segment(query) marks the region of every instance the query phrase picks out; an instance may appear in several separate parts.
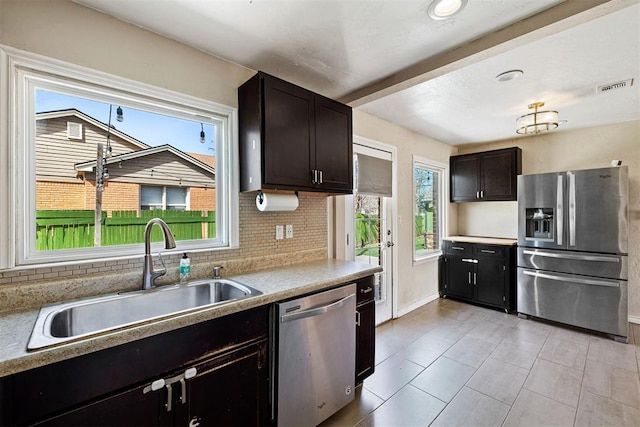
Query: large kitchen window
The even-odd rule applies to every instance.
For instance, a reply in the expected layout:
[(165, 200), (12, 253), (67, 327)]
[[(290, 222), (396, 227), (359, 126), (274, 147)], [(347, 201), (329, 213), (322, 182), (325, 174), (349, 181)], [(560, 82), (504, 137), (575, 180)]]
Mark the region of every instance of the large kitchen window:
[(0, 49), (0, 86), (8, 101), (0, 110), (0, 243), (6, 248), (0, 256), (0, 268), (123, 257), (141, 253), (143, 234), (140, 229), (152, 215), (162, 217), (170, 227), (179, 227), (177, 251), (235, 247), (238, 241), (238, 183), (231, 171), (237, 168), (236, 109), (219, 104), (79, 67), (8, 49)]
[(440, 254), (441, 240), (445, 226), (446, 213), (445, 208), (445, 189), (444, 185), (445, 179), (446, 165), (420, 157), (414, 155), (414, 184), (413, 188), (414, 212), (414, 235), (413, 239), (414, 261), (424, 260)]

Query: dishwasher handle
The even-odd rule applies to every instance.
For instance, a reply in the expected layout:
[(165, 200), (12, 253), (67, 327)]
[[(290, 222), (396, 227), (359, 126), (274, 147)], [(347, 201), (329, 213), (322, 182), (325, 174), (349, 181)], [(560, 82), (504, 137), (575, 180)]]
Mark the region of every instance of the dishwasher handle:
[(340, 308), (346, 304), (350, 299), (355, 297), (355, 294), (350, 294), (350, 295), (326, 305), (298, 312), (287, 314), (280, 316), (280, 322), (283, 323), (324, 314), (334, 310)]

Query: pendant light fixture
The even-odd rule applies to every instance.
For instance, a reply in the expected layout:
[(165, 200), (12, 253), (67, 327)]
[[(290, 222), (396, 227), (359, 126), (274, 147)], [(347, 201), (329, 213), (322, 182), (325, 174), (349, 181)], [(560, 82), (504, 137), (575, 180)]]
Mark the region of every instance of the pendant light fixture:
[(544, 106), (544, 102), (536, 102), (528, 106), (529, 109), (534, 109), (534, 112), (521, 116), (516, 119), (516, 132), (519, 134), (536, 134), (556, 129), (558, 127), (559, 119), (559, 115), (557, 111), (547, 110), (549, 111), (538, 111), (539, 108)]

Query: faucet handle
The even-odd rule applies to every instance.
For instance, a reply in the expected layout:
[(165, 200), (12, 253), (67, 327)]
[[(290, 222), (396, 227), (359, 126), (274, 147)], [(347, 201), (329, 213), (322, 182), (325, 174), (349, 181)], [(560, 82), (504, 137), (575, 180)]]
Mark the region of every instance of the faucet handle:
[(166, 272), (166, 266), (164, 260), (163, 260), (161, 252), (158, 252), (158, 258), (163, 268), (159, 270), (156, 270), (153, 272), (158, 273), (160, 274), (158, 275), (164, 275)]
[(220, 270), (224, 268), (225, 267), (219, 266), (214, 266), (213, 269), (213, 279), (217, 279), (221, 278), (220, 271)]

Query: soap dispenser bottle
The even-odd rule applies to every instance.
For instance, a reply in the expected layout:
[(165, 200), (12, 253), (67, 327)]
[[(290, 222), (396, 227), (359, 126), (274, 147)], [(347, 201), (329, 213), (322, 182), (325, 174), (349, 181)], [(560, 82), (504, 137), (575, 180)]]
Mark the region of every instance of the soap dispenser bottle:
[(180, 261), (180, 283), (185, 283), (188, 281), (190, 273), (190, 259), (187, 255), (187, 253), (184, 253), (183, 256)]

